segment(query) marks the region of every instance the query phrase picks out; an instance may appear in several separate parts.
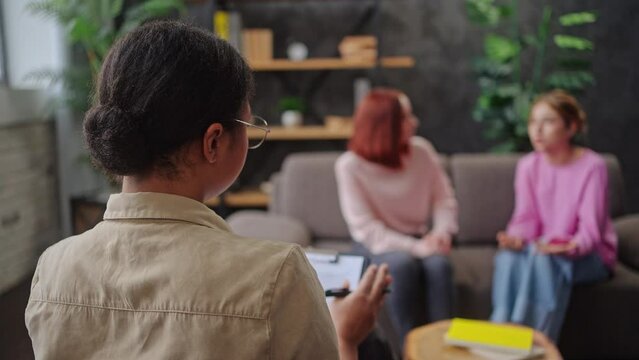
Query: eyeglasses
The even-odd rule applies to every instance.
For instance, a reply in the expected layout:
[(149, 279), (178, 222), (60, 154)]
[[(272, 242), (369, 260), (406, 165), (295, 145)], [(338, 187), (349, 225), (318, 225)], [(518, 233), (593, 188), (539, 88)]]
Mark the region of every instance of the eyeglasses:
[(260, 136), (249, 136), (249, 144), (248, 149), (255, 149), (261, 146), (261, 144), (265, 141), (268, 134), (271, 130), (269, 129), (268, 124), (266, 120), (258, 116), (252, 116), (249, 122), (237, 119), (233, 120), (245, 125), (250, 128), (260, 129), (264, 134)]

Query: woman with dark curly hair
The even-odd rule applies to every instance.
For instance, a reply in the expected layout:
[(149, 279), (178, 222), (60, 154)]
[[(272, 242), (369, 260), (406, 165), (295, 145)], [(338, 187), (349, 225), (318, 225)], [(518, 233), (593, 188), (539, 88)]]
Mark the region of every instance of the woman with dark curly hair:
[(253, 80), (246, 62), (228, 43), (205, 31), (175, 22), (156, 22), (138, 28), (113, 45), (104, 63), (97, 86), (97, 100), (84, 119), (85, 139), (94, 162), (111, 175), (122, 179), (122, 193), (110, 196), (103, 221), (93, 229), (53, 245), (41, 255), (33, 280), (25, 319), (37, 358), (53, 359), (265, 359), (320, 359), (356, 358), (357, 346), (370, 331), (390, 279), (384, 266), (369, 268), (356, 292), (332, 304), (333, 323), (319, 282), (299, 246), (245, 238), (232, 234), (225, 222), (201, 202), (225, 191), (236, 178), (244, 165), (248, 146), (246, 126), (268, 130), (264, 121), (252, 115), (249, 103)]

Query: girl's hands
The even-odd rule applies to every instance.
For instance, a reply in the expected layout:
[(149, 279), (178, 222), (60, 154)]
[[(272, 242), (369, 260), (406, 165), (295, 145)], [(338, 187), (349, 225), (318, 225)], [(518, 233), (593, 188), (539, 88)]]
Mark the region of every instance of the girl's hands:
[(517, 251), (521, 251), (524, 246), (524, 242), (521, 238), (508, 235), (505, 231), (498, 232), (496, 237), (499, 244), (499, 248), (506, 249)]
[(576, 250), (577, 245), (575, 241), (572, 240), (567, 242), (555, 244), (551, 243), (539, 243), (535, 246), (540, 253), (550, 255), (569, 255), (575, 248)]
[[(577, 246), (576, 242), (572, 240), (564, 242), (552, 242), (548, 243), (540, 242), (536, 243), (536, 248), (540, 253), (550, 255), (569, 255)], [(511, 236), (502, 231), (497, 234), (497, 239), (500, 248), (508, 249), (516, 251), (520, 251), (524, 248), (524, 243), (522, 239), (518, 237)]]

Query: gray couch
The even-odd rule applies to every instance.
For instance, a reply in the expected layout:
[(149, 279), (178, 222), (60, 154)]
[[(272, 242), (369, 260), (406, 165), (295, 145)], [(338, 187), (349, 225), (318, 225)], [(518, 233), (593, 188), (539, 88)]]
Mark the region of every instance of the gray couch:
[[(442, 165), (450, 175), (459, 205), (459, 231), (450, 256), (453, 264), (456, 293), (455, 316), (483, 319), (488, 318), (491, 308), (491, 290), (493, 258), (496, 251), (494, 235), (505, 227), (514, 205), (513, 182), (515, 168), (519, 155), (461, 154), (441, 158)], [(639, 358), (639, 255), (639, 215), (623, 215), (623, 185), (619, 165), (614, 157), (608, 156), (607, 161), (609, 167), (611, 211), (619, 237), (619, 260), (614, 277), (607, 282), (575, 287), (562, 333), (559, 348), (566, 358), (595, 358), (600, 359)], [(302, 153), (290, 155), (285, 161), (280, 172), (273, 177), (274, 191), (268, 211), (241, 211), (227, 218), (233, 230), (248, 236), (293, 242), (308, 246), (348, 251), (352, 245), (348, 230), (340, 211), (333, 166), (340, 153)]]

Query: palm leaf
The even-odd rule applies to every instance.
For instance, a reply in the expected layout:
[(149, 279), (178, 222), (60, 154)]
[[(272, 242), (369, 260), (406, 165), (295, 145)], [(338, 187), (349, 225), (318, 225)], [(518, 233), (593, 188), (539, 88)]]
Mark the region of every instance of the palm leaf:
[(596, 22), (597, 18), (596, 14), (593, 12), (578, 12), (574, 13), (571, 13), (563, 15), (559, 19), (560, 24), (565, 27), (574, 26), (592, 23)]
[(584, 89), (586, 86), (594, 84), (595, 81), (593, 76), (590, 72), (584, 71), (559, 71), (549, 75), (546, 80), (546, 84), (548, 88), (559, 88), (571, 91), (576, 91)]
[(563, 49), (570, 49), (574, 50), (583, 51), (593, 50), (594, 46), (590, 40), (578, 37), (567, 35), (554, 35), (554, 41), (557, 46)]
[(520, 50), (520, 45), (516, 42), (505, 37), (493, 34), (488, 34), (484, 42), (484, 49), (486, 54), (489, 59), (502, 63), (504, 63), (512, 59), (517, 56)]
[(473, 67), (476, 73), (482, 76), (488, 76), (496, 78), (501, 78), (509, 76), (512, 74), (513, 69), (511, 64), (498, 62), (485, 58), (477, 58), (473, 63)]
[(499, 7), (494, 4), (494, 0), (466, 0), (466, 9), (469, 19), (476, 24), (487, 26), (496, 26), (499, 22), (502, 14), (507, 15), (508, 11)]

